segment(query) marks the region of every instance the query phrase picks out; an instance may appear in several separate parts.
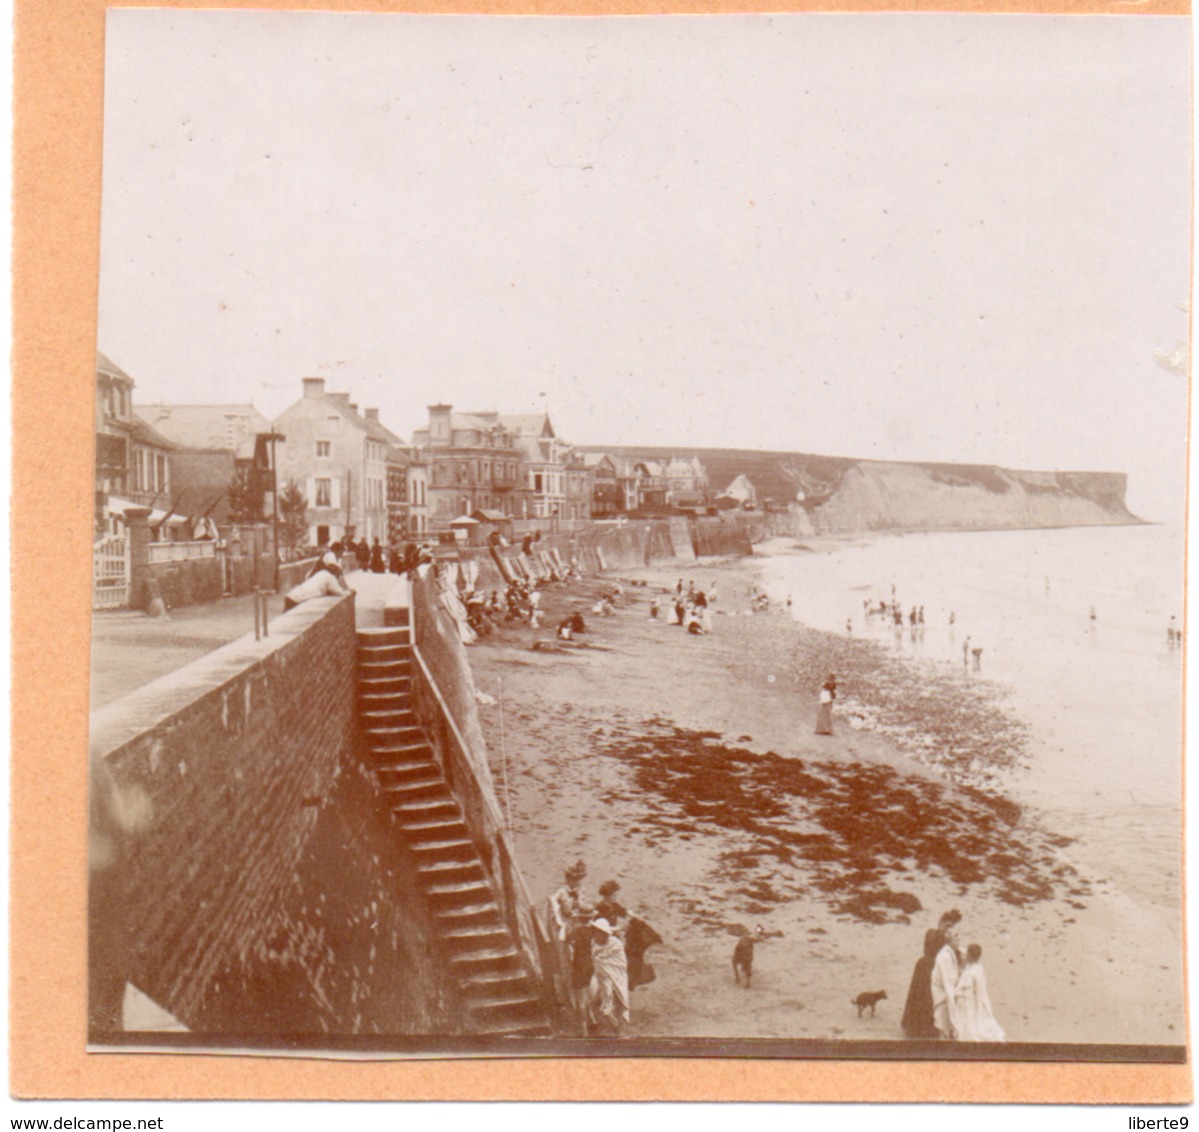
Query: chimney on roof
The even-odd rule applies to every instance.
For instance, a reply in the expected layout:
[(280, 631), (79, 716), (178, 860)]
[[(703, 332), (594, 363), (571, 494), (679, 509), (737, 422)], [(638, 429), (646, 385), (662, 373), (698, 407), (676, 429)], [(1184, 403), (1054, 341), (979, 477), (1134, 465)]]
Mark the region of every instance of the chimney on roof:
[(379, 412), (378, 408), (367, 408), (362, 412), (366, 420), (378, 423), (379, 419)]
[(443, 402), (428, 406), (429, 418), (429, 444), (449, 446), (452, 439), (451, 418), (452, 406)]
[(319, 398), (324, 396), (325, 388), (325, 379), (322, 377), (303, 377), (303, 394), (305, 398)]
[(349, 407), (349, 394), (346, 392), (330, 392), (328, 396), (339, 401)]

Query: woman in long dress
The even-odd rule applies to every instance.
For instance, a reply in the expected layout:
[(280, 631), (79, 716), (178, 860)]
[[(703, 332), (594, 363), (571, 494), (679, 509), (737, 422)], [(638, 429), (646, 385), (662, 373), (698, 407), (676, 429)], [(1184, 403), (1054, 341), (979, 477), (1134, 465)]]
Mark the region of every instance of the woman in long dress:
[(956, 931), (953, 925), (943, 926), (944, 942), (935, 959), (930, 982), (935, 1026), (942, 1038), (952, 1039), (958, 1037), (954, 1017), (956, 1012), (954, 995), (960, 974), (960, 967), (956, 947)]
[(905, 1037), (917, 1039), (934, 1039), (938, 1037), (938, 1031), (935, 1025), (932, 994), (932, 974), (937, 955), (944, 943), (943, 933), (938, 929), (929, 929), (926, 933), (924, 943), (924, 954), (915, 964), (901, 1023)]
[(816, 726), (816, 734), (827, 735), (833, 735), (832, 722), (832, 706), (836, 696), (836, 683), (834, 674), (830, 674), (822, 687), (820, 695), (820, 706)]
[(967, 950), (965, 963), (954, 990), (954, 1013), (958, 1040), (1005, 1042), (1005, 1035), (994, 1016), (987, 987), (986, 975), (980, 961), (982, 951), (978, 944), (971, 944)]
[(630, 1022), (627, 955), (623, 941), (604, 917), (598, 917), (589, 925), (593, 930), (592, 954), (593, 970), (588, 999), (588, 1013), (593, 1033), (606, 1031), (618, 1036)]

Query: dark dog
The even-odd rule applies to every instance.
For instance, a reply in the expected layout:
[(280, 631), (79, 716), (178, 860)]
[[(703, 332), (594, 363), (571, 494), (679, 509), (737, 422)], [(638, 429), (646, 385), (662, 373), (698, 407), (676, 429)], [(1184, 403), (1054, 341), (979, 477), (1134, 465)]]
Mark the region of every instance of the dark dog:
[(851, 1001), (857, 1008), (859, 1018), (861, 1017), (865, 1008), (869, 1007), (873, 1017), (875, 1013), (875, 1008), (878, 1002), (887, 998), (887, 991), (877, 991), (875, 992), (863, 992)]
[(739, 939), (735, 947), (732, 959), (735, 980), (739, 985), (741, 972), (745, 977), (745, 984), (747, 988), (751, 985), (752, 972), (755, 944), (763, 939), (765, 935), (764, 929), (759, 925), (753, 934), (744, 936)]

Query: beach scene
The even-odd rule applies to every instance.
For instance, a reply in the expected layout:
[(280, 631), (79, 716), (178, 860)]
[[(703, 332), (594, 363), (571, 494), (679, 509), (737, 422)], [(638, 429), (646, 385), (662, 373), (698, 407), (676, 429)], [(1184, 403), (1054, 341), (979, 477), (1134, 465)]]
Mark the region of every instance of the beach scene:
[[(903, 997), (925, 933), (949, 907), (959, 908), (969, 938), (984, 941), (992, 1001), (1012, 1041), (1168, 1043), (1181, 1026), (1181, 650), (1166, 638), (1179, 578), (1178, 539), (1160, 527), (1133, 528), (907, 535), (837, 543), (768, 542), (751, 559), (687, 569), (699, 585), (719, 586), (712, 635), (695, 642), (647, 611), (651, 593), (675, 588), (669, 573), (641, 572), (594, 635), (622, 655), (583, 653), (565, 666), (487, 647), (474, 654), (478, 687), (504, 693), (509, 759), (505, 769), (516, 839), (546, 889), (553, 888), (558, 860), (585, 859), (596, 880), (611, 873), (668, 939), (659, 984), (634, 993), (638, 1034), (889, 1038), (901, 1036)], [(890, 602), (891, 587), (908, 600), (927, 596), (923, 628), (864, 618), (863, 603)], [(764, 927), (752, 992), (734, 983), (727, 962), (738, 937)], [(834, 735), (813, 733), (825, 669), (838, 675)], [(889, 988), (887, 1006), (858, 1019), (847, 1005), (857, 992)], [(966, 635), (986, 643), (981, 672), (960, 661)], [(499, 747), (498, 704), (483, 711), (491, 748)], [(1129, 981), (1141, 988), (1137, 1011), (1127, 1010)], [(753, 609), (753, 590), (770, 594), (769, 607)], [(1156, 580), (1138, 565), (1148, 560), (1161, 566)], [(562, 805), (571, 795), (589, 800), (579, 809)], [(1092, 605), (1105, 623), (1090, 626)]]
[(649, 1056), (1182, 1063), (1186, 1062), (1183, 865), (1184, 564), (1190, 349), (1190, 25), (1188, 19), (875, 13), (543, 19), (356, 13), (113, 9), (108, 15), (95, 433), (89, 754), (89, 1049), (193, 1047), (369, 1057)]

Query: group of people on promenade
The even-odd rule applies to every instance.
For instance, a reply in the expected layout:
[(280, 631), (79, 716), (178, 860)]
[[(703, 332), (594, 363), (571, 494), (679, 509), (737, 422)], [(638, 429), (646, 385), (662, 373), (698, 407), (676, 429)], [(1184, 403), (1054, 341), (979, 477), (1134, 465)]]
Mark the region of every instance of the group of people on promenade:
[(583, 895), (582, 884), (588, 871), (582, 859), (565, 869), (564, 884), (549, 897), (547, 912), (548, 933), (554, 943), (557, 966), (555, 978), (559, 999), (571, 1015), (570, 1026), (589, 1036), (622, 1036), (631, 1023), (630, 991), (655, 980), (654, 968), (644, 959), (647, 949), (663, 941), (656, 931), (616, 899), (621, 887), (614, 879), (599, 885), (599, 899), (593, 902)]
[(958, 926), (962, 917), (956, 908), (942, 915), (937, 928), (926, 931), (923, 956), (915, 963), (901, 1024), (904, 1033), (908, 1038), (1003, 1042), (1005, 1033), (995, 1019), (988, 992), (986, 974), (981, 962), (982, 948), (976, 943), (970, 944), (963, 954), (958, 943)]
[(283, 611), (287, 612), (306, 601), (319, 597), (355, 592), (347, 583), (342, 566), (344, 556), (353, 555), (361, 570), (382, 573), (406, 574), (433, 560), (430, 547), (408, 541), (402, 548), (387, 548), (388, 560), (385, 567), (383, 558), (384, 550), (377, 538), (373, 548), (364, 541), (357, 544), (337, 541), (330, 545), (322, 544), (316, 548), (314, 560), (305, 578), (285, 594)]

